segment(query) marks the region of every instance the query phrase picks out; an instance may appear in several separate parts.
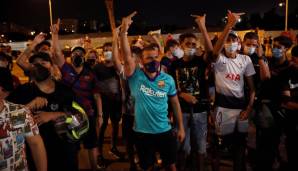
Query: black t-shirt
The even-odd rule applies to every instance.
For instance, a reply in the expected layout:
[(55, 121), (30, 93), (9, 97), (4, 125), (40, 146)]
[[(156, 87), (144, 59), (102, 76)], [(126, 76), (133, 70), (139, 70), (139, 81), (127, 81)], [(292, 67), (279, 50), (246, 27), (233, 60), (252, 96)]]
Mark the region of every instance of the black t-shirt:
[(93, 68), (94, 72), (95, 73), (98, 80), (98, 83), (100, 88), (100, 92), (103, 99), (115, 101), (121, 101), (121, 95), (120, 78), (114, 67), (115, 66), (108, 67), (101, 63), (99, 64), (98, 64)]
[[(48, 102), (47, 106), (39, 110), (40, 111), (51, 112), (63, 112), (67, 109), (70, 108), (74, 99), (74, 94), (71, 89), (66, 86), (62, 83), (56, 82), (55, 86), (55, 90), (53, 93), (47, 94), (39, 90), (39, 88), (33, 83), (27, 83), (20, 86), (13, 92), (12, 92), (8, 98), (8, 102), (9, 101), (19, 104), (27, 104), (33, 100), (37, 97), (41, 97), (46, 98)], [(52, 141), (55, 136), (57, 139), (57, 135), (58, 136), (55, 130), (53, 121), (50, 121), (50, 122), (43, 124), (39, 127), (41, 136), (44, 138), (44, 141), (49, 140), (47, 141)], [(34, 116), (34, 111), (33, 114)]]
[[(64, 109), (68, 109), (72, 104), (73, 99), (74, 101), (74, 94), (70, 88), (59, 82), (55, 82), (55, 90), (53, 93), (47, 94), (39, 90), (39, 88), (33, 83), (27, 83), (19, 86), (15, 91), (11, 93), (7, 100), (19, 104), (27, 104), (37, 97), (41, 97), (46, 98), (48, 102), (47, 106), (38, 111), (53, 112), (64, 112)], [(44, 142), (49, 162), (53, 164), (54, 163), (61, 168), (68, 169), (70, 166), (70, 164), (66, 162), (65, 158), (76, 157), (74, 153), (70, 153), (66, 148), (77, 148), (77, 144), (70, 143), (60, 137), (57, 133), (54, 126), (54, 121), (50, 121), (39, 126), (40, 134)], [(30, 150), (27, 150), (28, 162), (29, 166), (31, 170), (35, 170), (32, 158), (31, 157)]]
[(189, 93), (194, 96), (196, 97), (199, 102), (195, 105), (191, 105), (184, 101), (183, 99), (179, 98), (181, 107), (183, 112), (187, 112), (188, 113), (192, 111), (190, 111), (192, 108), (194, 113), (206, 111), (208, 108), (208, 103), (206, 103), (208, 100), (208, 87), (206, 75), (206, 69), (207, 65), (205, 61), (204, 61), (202, 57), (197, 57), (197, 56), (192, 59), (193, 60), (187, 61), (183, 60), (183, 58), (177, 60), (172, 63), (172, 67), (170, 73), (173, 77), (175, 81), (178, 91), (179, 92)]
[[(289, 98), (290, 101), (298, 103), (298, 65), (296, 64), (290, 64), (289, 69), (289, 78), (287, 82), (284, 82), (283, 90), (286, 91), (290, 91), (290, 96), (291, 94), (290, 100)], [(297, 114), (298, 112), (297, 110), (287, 110), (288, 116), (291, 120), (296, 122), (297, 124), (298, 118)]]
[(289, 78), (290, 70), (289, 66), (289, 62), (287, 61), (279, 65), (274, 65), (273, 62), (275, 61), (270, 61), (273, 63), (269, 63), (271, 74), (271, 79), (264, 82), (261, 86), (261, 90), (260, 94), (259, 99), (267, 99), (271, 101), (272, 106), (276, 107), (277, 110), (280, 106), (281, 102), (281, 98), (282, 94), (283, 86), (284, 85), (288, 82)]
[(174, 56), (171, 60), (169, 57), (165, 56), (163, 57), (162, 58), (160, 64), (163, 66), (165, 66), (167, 70), (167, 72), (170, 72), (172, 65), (173, 62), (177, 60), (178, 60), (178, 58)]

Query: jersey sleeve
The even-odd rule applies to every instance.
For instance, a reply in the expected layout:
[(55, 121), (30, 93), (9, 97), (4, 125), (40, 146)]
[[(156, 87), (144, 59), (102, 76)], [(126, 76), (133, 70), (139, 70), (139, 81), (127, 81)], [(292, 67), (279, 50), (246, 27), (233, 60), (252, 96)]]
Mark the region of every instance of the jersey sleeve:
[(170, 76), (169, 77), (169, 87), (168, 96), (170, 96), (171, 97), (176, 95), (177, 93), (177, 92), (174, 79)]

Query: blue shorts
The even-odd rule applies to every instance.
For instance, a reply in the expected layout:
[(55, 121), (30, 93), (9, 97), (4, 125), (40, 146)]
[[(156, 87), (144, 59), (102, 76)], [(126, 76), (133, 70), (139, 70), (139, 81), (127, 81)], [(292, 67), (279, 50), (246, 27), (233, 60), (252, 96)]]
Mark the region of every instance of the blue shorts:
[(187, 154), (190, 154), (191, 150), (200, 154), (204, 154), (206, 153), (207, 135), (207, 112), (204, 112), (200, 113), (196, 113), (192, 114), (192, 118), (190, 113), (184, 113), (183, 116), (183, 121), (185, 132), (185, 139), (182, 144), (179, 145), (179, 150), (181, 150)]

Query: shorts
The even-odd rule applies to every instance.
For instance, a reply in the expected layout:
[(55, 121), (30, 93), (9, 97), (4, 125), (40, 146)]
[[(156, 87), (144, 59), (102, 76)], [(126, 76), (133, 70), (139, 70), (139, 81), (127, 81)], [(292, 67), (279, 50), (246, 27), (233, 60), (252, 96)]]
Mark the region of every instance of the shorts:
[(242, 109), (230, 109), (216, 106), (214, 114), (215, 116), (215, 127), (217, 135), (222, 136), (234, 133), (235, 129), (236, 130), (240, 133), (247, 133), (248, 131), (248, 119), (246, 120), (240, 121), (239, 119), (240, 111), (241, 113)]
[(151, 134), (135, 132), (136, 148), (138, 156), (140, 161), (140, 165), (142, 169), (146, 170), (152, 166), (153, 166), (156, 160), (156, 152), (159, 152), (160, 156), (162, 160), (163, 166), (167, 167), (168, 166), (176, 163), (177, 153), (177, 141), (175, 136), (172, 130), (166, 132), (157, 134)]
[(184, 113), (183, 116), (183, 121), (185, 132), (185, 139), (182, 144), (179, 145), (179, 150), (181, 150), (187, 154), (190, 154), (191, 150), (200, 154), (205, 154), (206, 152), (207, 138), (207, 112), (204, 112), (200, 113), (196, 113), (192, 114), (192, 118), (190, 113)]
[(84, 136), (82, 140), (84, 145), (85, 150), (86, 149), (90, 149), (97, 148), (97, 140), (96, 123), (97, 123), (96, 120), (96, 116), (88, 116), (89, 122), (89, 129), (85, 136)]

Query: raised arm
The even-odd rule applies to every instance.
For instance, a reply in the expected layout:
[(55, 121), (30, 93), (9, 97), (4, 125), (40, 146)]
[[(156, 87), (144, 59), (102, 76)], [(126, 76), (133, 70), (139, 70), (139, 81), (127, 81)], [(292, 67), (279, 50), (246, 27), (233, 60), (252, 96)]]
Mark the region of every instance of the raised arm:
[(206, 14), (202, 15), (204, 16), (194, 15), (190, 15), (193, 17), (195, 17), (195, 20), (198, 26), (200, 31), (201, 31), (205, 44), (206, 51), (213, 51), (213, 46), (207, 31), (206, 24), (205, 26), (206, 20)]
[(245, 14), (243, 13), (233, 13), (230, 11), (228, 11), (228, 21), (223, 31), (220, 35), (219, 38), (216, 43), (213, 50), (212, 61), (217, 61), (218, 57), (224, 46), (224, 42), (226, 41), (231, 30), (234, 27), (241, 15)]
[(262, 81), (270, 79), (271, 77), (270, 69), (269, 68), (268, 63), (265, 62), (264, 58), (264, 54), (262, 46), (259, 40), (258, 45), (257, 51), (258, 59), (258, 63), (260, 66), (260, 78)]
[(54, 63), (58, 65), (60, 67), (62, 67), (65, 62), (65, 59), (60, 47), (59, 42), (59, 35), (60, 23), (60, 19), (58, 19), (57, 23), (53, 25), (50, 27), (52, 34), (52, 39), (53, 55), (53, 59)]
[(133, 60), (132, 56), (128, 39), (127, 34), (129, 28), (133, 21), (132, 22), (132, 17), (136, 15), (136, 12), (134, 12), (128, 16), (123, 18), (122, 21), (121, 29), (120, 34), (120, 43), (123, 54), (124, 62), (124, 70), (126, 77), (128, 77), (132, 75), (134, 73), (136, 66), (134, 59)]
[(24, 52), (20, 54), (16, 60), (17, 64), (25, 71), (30, 70), (31, 66), (31, 65), (28, 60), (29, 60), (30, 57), (36, 46), (40, 43), (45, 40), (45, 34), (41, 33), (37, 35), (32, 42), (24, 51)]
[(163, 37), (159, 34), (153, 34), (151, 35), (150, 35), (158, 46), (159, 46), (159, 51), (161, 57), (164, 53), (164, 42)]
[(113, 35), (112, 42), (112, 58), (114, 65), (114, 66), (117, 71), (117, 72), (121, 74), (123, 71), (123, 65), (121, 63), (119, 56), (119, 48), (118, 44), (119, 36), (118, 37), (120, 30), (119, 30), (120, 28), (119, 27), (117, 28), (112, 31)]

